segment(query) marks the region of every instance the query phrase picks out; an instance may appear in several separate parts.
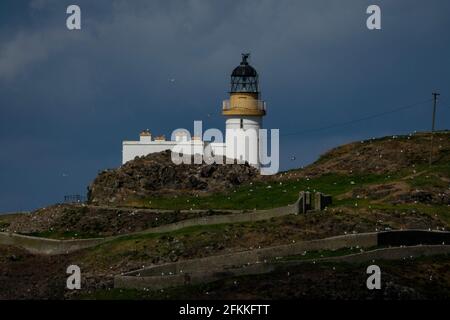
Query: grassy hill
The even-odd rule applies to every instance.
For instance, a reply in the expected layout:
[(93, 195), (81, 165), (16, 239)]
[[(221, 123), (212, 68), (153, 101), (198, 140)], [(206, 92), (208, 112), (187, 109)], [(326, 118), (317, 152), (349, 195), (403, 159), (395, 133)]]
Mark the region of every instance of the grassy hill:
[[(86, 288), (81, 294), (90, 297), (164, 297), (156, 293), (146, 294), (111, 290), (113, 275), (138, 269), (145, 265), (162, 263), (226, 253), (345, 234), (407, 228), (449, 230), (450, 226), (450, 132), (440, 132), (435, 135), (434, 163), (429, 166), (430, 135), (423, 133), (356, 142), (338, 147), (321, 156), (319, 160), (305, 168), (292, 170), (268, 177), (259, 177), (221, 191), (201, 193), (176, 193), (138, 197), (120, 205), (129, 207), (102, 207), (71, 205), (57, 205), (41, 209), (31, 214), (0, 217), (0, 230), (57, 238), (79, 238), (123, 234), (198, 216), (224, 213), (219, 209), (260, 209), (283, 206), (294, 202), (300, 190), (319, 191), (333, 195), (333, 204), (324, 211), (274, 218), (264, 221), (192, 227), (166, 233), (129, 235), (104, 244), (67, 255), (43, 258), (16, 249), (0, 247), (0, 251), (5, 253), (0, 261), (0, 271), (10, 274), (12, 278), (4, 286), (10, 289), (8, 297), (19, 294), (47, 297), (52, 290), (41, 275), (30, 271), (25, 278), (18, 270), (34, 264), (37, 270), (46, 270), (46, 275), (60, 274), (56, 269), (72, 263), (80, 266), (85, 273)], [(282, 281), (282, 273), (268, 276), (251, 276), (246, 278), (246, 285), (241, 288), (253, 297), (260, 297), (258, 288), (254, 282), (263, 279)], [(215, 297), (228, 297), (228, 290), (220, 291), (215, 283), (206, 287), (192, 288), (195, 296), (201, 296), (204, 288), (216, 292)], [(419, 277), (423, 268), (440, 268), (448, 264), (448, 257), (438, 266), (430, 258), (414, 271)], [(39, 289), (28, 291), (14, 289), (16, 284), (24, 281), (39, 283)], [(399, 263), (392, 266), (393, 280), (404, 283), (401, 271), (404, 265)], [(355, 267), (344, 267), (338, 282), (344, 284), (350, 279)], [(317, 278), (321, 272), (302, 267), (290, 271), (305, 270)], [(171, 297), (184, 297), (181, 291), (169, 290)], [(163, 212), (150, 212), (148, 208), (169, 209)], [(352, 297), (352, 289), (344, 290), (344, 296)], [(203, 209), (217, 209), (199, 213), (193, 209)], [(299, 284), (294, 281), (287, 286), (292, 289)], [(225, 281), (231, 293), (230, 281)], [(67, 293), (54, 291), (63, 296)], [(449, 274), (443, 283), (448, 283)], [(303, 287), (307, 292), (311, 287)]]
[[(64, 238), (77, 237), (105, 236), (143, 230), (147, 228), (198, 216), (194, 209), (213, 209), (217, 211), (206, 214), (223, 214), (220, 209), (264, 209), (283, 206), (294, 203), (300, 191), (323, 192), (333, 196), (333, 203), (329, 208), (330, 212), (352, 212), (356, 210), (360, 212), (377, 210), (386, 214), (398, 212), (410, 215), (420, 213), (439, 220), (441, 225), (450, 224), (450, 132), (437, 132), (435, 136), (434, 163), (429, 165), (429, 155), (430, 135), (425, 133), (403, 136), (388, 137), (356, 142), (338, 147), (324, 154), (314, 163), (303, 169), (295, 169), (272, 176), (260, 177), (236, 186), (227, 188), (227, 191), (189, 193), (181, 192), (135, 198), (119, 205), (130, 208), (95, 208), (83, 206), (59, 205), (39, 210), (31, 215), (21, 215), (15, 219), (0, 216), (0, 229), (31, 234)], [(166, 209), (174, 211), (161, 214), (139, 212), (135, 208)], [(192, 214), (180, 213), (180, 209), (193, 210)]]
[(233, 209), (263, 209), (286, 205), (294, 202), (300, 190), (318, 191), (333, 195), (337, 200), (334, 204), (342, 204), (352, 199), (379, 200), (390, 203), (416, 204), (421, 203), (433, 205), (450, 204), (449, 192), (450, 180), (450, 132), (437, 132), (434, 138), (433, 164), (429, 167), (430, 134), (422, 133), (405, 136), (395, 136), (356, 142), (335, 148), (321, 156), (317, 161), (303, 169), (296, 169), (280, 173), (274, 176), (264, 177), (227, 191), (208, 195), (198, 194), (193, 196), (180, 194), (139, 198), (127, 201), (126, 205), (136, 207), (175, 209), (206, 209), (210, 208)]

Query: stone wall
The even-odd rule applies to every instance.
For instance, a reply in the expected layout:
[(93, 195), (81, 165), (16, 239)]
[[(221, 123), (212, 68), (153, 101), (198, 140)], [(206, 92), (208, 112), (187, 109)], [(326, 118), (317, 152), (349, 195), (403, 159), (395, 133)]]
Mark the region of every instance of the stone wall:
[(262, 273), (272, 270), (271, 266), (266, 264), (267, 260), (272, 260), (278, 257), (297, 255), (304, 253), (305, 251), (328, 250), (334, 250), (342, 248), (359, 246), (362, 247), (372, 247), (377, 245), (377, 233), (367, 233), (365, 234), (355, 234), (340, 236), (285, 245), (264, 248), (240, 252), (214, 256), (159, 265), (127, 273), (123, 275), (115, 277), (114, 282), (116, 288), (160, 288), (179, 285), (187, 282), (191, 283), (204, 282), (225, 277), (232, 275)]
[(283, 207), (265, 210), (260, 210), (241, 213), (237, 213), (222, 215), (215, 215), (184, 220), (170, 224), (164, 225), (135, 233), (104, 238), (64, 240), (60, 240), (28, 236), (12, 233), (0, 233), (0, 244), (17, 246), (33, 253), (44, 254), (55, 254), (68, 253), (82, 249), (98, 245), (98, 244), (131, 235), (137, 235), (159, 233), (169, 232), (178, 230), (189, 227), (222, 224), (259, 221), (296, 213), (296, 204)]
[(166, 288), (191, 284), (195, 284), (206, 283), (222, 279), (226, 277), (231, 277), (245, 275), (251, 275), (268, 273), (275, 270), (276, 266), (273, 264), (266, 264), (260, 263), (225, 271), (211, 271), (199, 273), (184, 274), (162, 275), (149, 277), (127, 276), (117, 276), (114, 280), (114, 288), (145, 289), (157, 290)]
[(340, 257), (327, 258), (323, 260), (330, 261), (341, 261), (351, 263), (362, 263), (368, 261), (375, 262), (379, 260), (390, 260), (411, 259), (424, 256), (429, 256), (443, 254), (450, 254), (450, 245), (419, 245), (421, 246), (404, 247), (400, 247), (384, 248), (357, 254)]
[(238, 268), (219, 270), (205, 270), (198, 272), (174, 274), (171, 270), (167, 273), (161, 272), (159, 275), (149, 276), (138, 273), (134, 275), (116, 276), (114, 280), (114, 288), (145, 289), (157, 290), (169, 287), (181, 286), (191, 284), (207, 283), (229, 277), (234, 277), (244, 275), (251, 275), (268, 273), (274, 271), (277, 267), (284, 266), (294, 266), (304, 263), (321, 262), (331, 262), (335, 261), (351, 263), (376, 263), (377, 260), (392, 260), (409, 259), (440, 254), (450, 254), (450, 246), (446, 245), (438, 245), (434, 246), (424, 246), (385, 248), (352, 255), (314, 260), (305, 260), (259, 263), (242, 266)]
[[(204, 283), (227, 277), (248, 274), (256, 274), (270, 272), (278, 265), (283, 264), (287, 265), (307, 262), (309, 260), (285, 262), (272, 262), (280, 257), (300, 255), (306, 251), (333, 250), (352, 247), (371, 248), (379, 245), (379, 238), (383, 239), (383, 245), (386, 245), (387, 233), (376, 233), (352, 234), (290, 244), (246, 251), (158, 265), (134, 271), (115, 277), (113, 285), (117, 288), (143, 288), (156, 289), (187, 284)], [(338, 257), (317, 259), (323, 261), (343, 261), (355, 263), (376, 260), (390, 260), (450, 253), (450, 245), (431, 245), (407, 247), (385, 248), (361, 253)], [(423, 243), (428, 238), (441, 240), (441, 237), (450, 237), (450, 232), (433, 232), (421, 231)], [(395, 238), (397, 243), (402, 236), (407, 240), (410, 233), (406, 231), (390, 231), (389, 234), (398, 234)]]
[(302, 191), (299, 193), (299, 197), (295, 205), (297, 206), (297, 214), (302, 214), (306, 213), (311, 210), (320, 211), (324, 210), (327, 206), (331, 205), (332, 201), (332, 197), (330, 195), (326, 195), (320, 192), (316, 192), (313, 197), (312, 192), (306, 191)]
[(378, 246), (402, 246), (428, 245), (433, 245), (450, 244), (450, 232), (438, 231), (434, 231), (432, 232), (424, 230), (399, 230), (395, 231), (391, 231), (381, 232), (378, 235)]
[(136, 233), (137, 234), (159, 233), (175, 231), (183, 228), (195, 226), (210, 225), (234, 223), (248, 222), (266, 220), (277, 217), (293, 214), (297, 211), (295, 205), (288, 205), (288, 206), (265, 210), (257, 210), (244, 213), (239, 213), (223, 215), (215, 215), (184, 220), (170, 224), (164, 225), (143, 231)]
[(63, 254), (94, 246), (106, 241), (108, 240), (100, 238), (94, 239), (61, 240), (34, 237), (10, 233), (6, 233), (0, 232), (0, 244), (14, 246), (22, 248), (32, 253), (39, 254), (47, 254), (51, 255), (58, 254)]
[(139, 274), (142, 276), (174, 273), (199, 272), (205, 272), (209, 270), (220, 270), (226, 268), (239, 266), (258, 263), (272, 258), (302, 254), (306, 251), (329, 250), (335, 250), (343, 248), (359, 246), (362, 247), (372, 247), (377, 245), (377, 233), (367, 233), (365, 234), (356, 234), (332, 237), (318, 240), (304, 241), (292, 244), (269, 247), (233, 253), (171, 263), (159, 265), (128, 273), (125, 275), (135, 275)]

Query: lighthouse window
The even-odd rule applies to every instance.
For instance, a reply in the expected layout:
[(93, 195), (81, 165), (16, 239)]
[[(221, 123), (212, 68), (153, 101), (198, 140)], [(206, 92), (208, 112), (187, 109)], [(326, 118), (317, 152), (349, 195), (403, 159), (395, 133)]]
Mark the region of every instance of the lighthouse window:
[(240, 128), (243, 129), (243, 119), (240, 119)]

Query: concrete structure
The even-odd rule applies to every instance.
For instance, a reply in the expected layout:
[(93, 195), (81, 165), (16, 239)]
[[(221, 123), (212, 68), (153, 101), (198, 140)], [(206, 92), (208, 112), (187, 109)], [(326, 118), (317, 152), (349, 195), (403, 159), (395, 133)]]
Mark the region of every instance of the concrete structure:
[[(209, 143), (202, 140), (202, 137), (192, 137), (187, 130), (176, 131), (170, 141), (161, 136), (152, 139), (151, 133), (147, 130), (141, 132), (139, 141), (123, 141), (122, 158), (123, 164), (138, 157), (167, 150), (171, 150), (188, 155), (205, 154), (211, 154), (215, 156), (225, 156), (229, 159), (233, 159), (240, 163), (248, 163), (258, 168), (260, 167), (260, 155), (259, 131), (262, 127), (262, 119), (266, 112), (266, 106), (264, 101), (260, 100), (260, 96), (257, 71), (248, 63), (249, 54), (243, 54), (241, 64), (234, 69), (231, 75), (230, 99), (222, 102), (222, 113), (226, 118), (225, 141)], [(210, 152), (203, 153), (208, 146)]]
[(328, 195), (326, 195), (320, 192), (316, 192), (314, 199), (315, 203), (314, 208), (316, 211), (320, 211), (324, 210), (327, 206), (331, 205), (332, 201), (332, 197)]
[[(225, 278), (243, 275), (268, 273), (274, 270), (278, 266), (296, 265), (304, 263), (329, 262), (338, 262), (342, 261), (352, 263), (373, 262), (381, 260), (411, 259), (426, 256), (445, 254), (450, 253), (450, 245), (441, 244), (436, 241), (432, 241), (425, 245), (413, 245), (408, 247), (382, 248), (343, 256), (308, 259), (303, 259), (295, 256), (304, 255), (307, 251), (336, 250), (347, 248), (373, 248), (380, 245), (379, 240), (381, 233), (352, 234), (276, 246), (212, 256), (157, 265), (115, 276), (114, 281), (114, 288), (121, 288), (147, 289), (154, 290), (190, 284), (206, 283)], [(450, 235), (448, 232), (423, 231), (424, 240), (436, 234), (443, 239), (448, 239)], [(395, 233), (399, 239), (407, 235), (409, 231), (392, 231), (388, 233)], [(283, 262), (282, 257), (292, 257)]]
[[(326, 207), (332, 203), (332, 197), (324, 194), (320, 192), (316, 192), (313, 198), (311, 192), (307, 191), (302, 191), (299, 193), (299, 197), (296, 203), (296, 213), (299, 214), (306, 213), (311, 210), (320, 211), (324, 210)], [(314, 201), (314, 207), (312, 206)]]
[(65, 254), (98, 245), (105, 242), (109, 240), (105, 238), (79, 239), (71, 240), (60, 240), (29, 236), (11, 233), (0, 232), (0, 245), (9, 245), (21, 248), (35, 254), (45, 254), (50, 255)]

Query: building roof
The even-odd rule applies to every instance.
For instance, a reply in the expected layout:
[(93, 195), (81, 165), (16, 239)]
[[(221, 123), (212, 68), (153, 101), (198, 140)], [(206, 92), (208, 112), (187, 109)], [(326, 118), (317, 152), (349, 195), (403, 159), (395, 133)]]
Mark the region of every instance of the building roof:
[(256, 70), (251, 66), (249, 64), (247, 60), (250, 55), (251, 54), (245, 53), (247, 54), (242, 54), (242, 60), (239, 66), (236, 67), (233, 71), (231, 75), (233, 77), (257, 77), (258, 75)]

